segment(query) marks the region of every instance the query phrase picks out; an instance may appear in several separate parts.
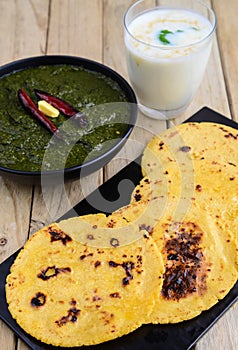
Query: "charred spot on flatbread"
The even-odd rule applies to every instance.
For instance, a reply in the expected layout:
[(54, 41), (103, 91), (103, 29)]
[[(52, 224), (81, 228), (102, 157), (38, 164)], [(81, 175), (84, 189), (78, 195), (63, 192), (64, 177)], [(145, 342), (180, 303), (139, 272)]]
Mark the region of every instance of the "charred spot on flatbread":
[(41, 292), (37, 292), (31, 300), (31, 306), (35, 308), (38, 308), (42, 306), (46, 303), (46, 296), (45, 294)]
[[(203, 234), (202, 231), (197, 224), (190, 222), (185, 223), (176, 223), (175, 235), (172, 231), (171, 236), (165, 241), (164, 252), (167, 259), (165, 271), (163, 278), (164, 278), (161, 294), (166, 299), (178, 300), (181, 298), (185, 298), (192, 293), (197, 292), (198, 281), (199, 279), (199, 290), (201, 294), (206, 292), (206, 275), (201, 273), (205, 258), (202, 252), (201, 243)], [(167, 235), (170, 235), (170, 228), (165, 229)]]
[(72, 241), (72, 238), (64, 232), (58, 228), (57, 227), (49, 226), (47, 230), (47, 231), (50, 235), (51, 242), (61, 241), (63, 245), (65, 245), (69, 242)]
[(116, 221), (112, 219), (108, 222), (107, 226), (108, 228), (112, 228), (116, 225)]
[(140, 193), (139, 189), (136, 189), (135, 194), (134, 192), (134, 197), (135, 201), (140, 201), (142, 197), (142, 195)]
[(49, 266), (46, 268), (41, 270), (41, 272), (36, 276), (39, 278), (45, 281), (53, 277), (56, 277), (58, 274), (63, 273), (71, 272), (71, 268), (69, 267), (63, 268), (59, 268), (54, 265), (55, 266)]
[(68, 311), (67, 310), (67, 315), (62, 316), (62, 317), (55, 321), (56, 325), (59, 327), (61, 327), (71, 322), (71, 323), (75, 323), (77, 320), (80, 314), (81, 310), (76, 308), (76, 302), (73, 298), (72, 301), (69, 303), (72, 305)]
[(232, 138), (236, 140), (238, 140), (238, 134), (235, 129), (233, 129), (232, 133), (230, 127), (228, 130), (227, 127), (224, 127), (220, 126), (219, 128), (223, 133), (224, 131), (224, 137), (227, 138)]
[(86, 254), (82, 254), (79, 259), (82, 260), (83, 260), (88, 257), (92, 257), (93, 255), (93, 253), (88, 253)]
[(139, 265), (141, 265), (142, 259), (142, 257), (138, 256), (137, 255), (138, 265), (135, 266), (135, 263), (131, 261), (127, 261), (122, 263), (118, 263), (113, 261), (109, 261), (108, 263), (110, 267), (117, 268), (115, 267), (121, 266), (124, 270), (126, 274), (126, 275), (122, 280), (122, 285), (124, 286), (128, 285), (133, 278), (133, 271), (136, 267), (138, 274)]
[(115, 298), (121, 298), (121, 297), (120, 293), (116, 292), (112, 293), (110, 293), (110, 297)]

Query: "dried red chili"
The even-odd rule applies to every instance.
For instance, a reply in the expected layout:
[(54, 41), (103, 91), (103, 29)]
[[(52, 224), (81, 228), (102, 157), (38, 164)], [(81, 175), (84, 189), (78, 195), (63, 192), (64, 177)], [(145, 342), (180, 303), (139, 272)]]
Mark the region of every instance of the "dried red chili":
[(28, 113), (30, 115), (39, 122), (49, 131), (56, 136), (61, 139), (61, 135), (57, 127), (40, 111), (30, 97), (23, 89), (19, 89), (18, 92), (18, 97), (24, 108)]
[(53, 95), (41, 90), (35, 89), (35, 93), (39, 98), (44, 100), (50, 104), (57, 109), (67, 117), (71, 117), (77, 122), (80, 127), (83, 127), (87, 125), (87, 119), (85, 115), (79, 111), (74, 107), (67, 102)]

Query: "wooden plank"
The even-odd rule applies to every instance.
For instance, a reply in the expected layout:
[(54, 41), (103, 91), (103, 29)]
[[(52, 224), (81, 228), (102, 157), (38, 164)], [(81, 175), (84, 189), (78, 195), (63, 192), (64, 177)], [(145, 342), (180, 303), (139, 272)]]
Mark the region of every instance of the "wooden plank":
[[(103, 14), (104, 22), (103, 43), (104, 41), (103, 53), (104, 63), (109, 66), (113, 69), (117, 70), (123, 77), (128, 78), (125, 55), (124, 36), (124, 32), (123, 23), (124, 15), (129, 6), (135, 2), (133, 1), (117, 0), (115, 3), (110, 0), (103, 0), (103, 7), (104, 11)], [(153, 5), (154, 1), (152, 0), (151, 2)]]
[(2, 64), (13, 60), (30, 56), (40, 55), (45, 53), (46, 39), (46, 32), (48, 17), (48, 12), (49, 0), (36, 0), (32, 1), (26, 0), (15, 0), (17, 1), (9, 0), (0, 0), (0, 32), (5, 34), (0, 36), (0, 44), (1, 52), (0, 63)]
[(222, 316), (222, 318), (210, 329), (208, 333), (204, 335), (197, 345), (195, 349), (198, 350), (202, 350), (206, 349), (213, 350), (223, 350), (225, 349), (234, 350), (238, 349), (237, 331), (238, 327), (238, 323), (237, 319), (238, 313), (238, 304), (236, 304)]
[(230, 0), (229, 4), (224, 1), (213, 1), (213, 5), (217, 16), (217, 33), (219, 41), (219, 46), (223, 67), (229, 101), (232, 117), (234, 120), (238, 121), (238, 62), (237, 47), (238, 41), (237, 37), (238, 31), (238, 25), (236, 15), (233, 15), (238, 13), (238, 4), (237, 0)]
[(51, 3), (50, 13), (49, 34), (47, 52), (47, 54), (61, 54), (82, 56), (99, 61), (102, 61), (102, 25), (101, 21), (102, 17), (102, 1), (98, 0), (93, 0), (85, 2), (85, 0), (52, 0)]
[[(16, 184), (8, 180), (0, 179), (0, 206), (1, 210), (0, 223), (0, 262), (4, 261), (9, 256), (25, 243), (28, 233), (29, 228), (32, 191), (31, 187)], [(15, 342), (16, 340), (14, 335), (6, 325), (0, 320), (0, 338), (1, 350), (11, 350), (15, 349)]]
[[(4, 350), (11, 350), (15, 349), (15, 339), (12, 332), (9, 327), (2, 322), (0, 322), (0, 339), (1, 349)], [(27, 350), (30, 348), (26, 349)]]
[(30, 210), (31, 206), (32, 192), (31, 187), (16, 184), (6, 179), (0, 178), (0, 205), (2, 214), (0, 217), (0, 256), (1, 262), (17, 250), (25, 241), (27, 237), (28, 233), (30, 218)]
[[(45, 52), (49, 1), (47, 0), (35, 0), (34, 2), (27, 0), (2, 0), (0, 3), (0, 31), (5, 34), (0, 36), (0, 65), (14, 60), (31, 56), (41, 55)], [(0, 205), (1, 209), (0, 224), (0, 240), (2, 243), (0, 246), (0, 259), (2, 261), (23, 245), (28, 235), (31, 209), (32, 195), (32, 186), (21, 185), (0, 177)], [(1, 350), (11, 350), (15, 349), (16, 338), (10, 330), (0, 321), (0, 338)]]
[[(3, 40), (3, 36), (1, 36), (0, 43), (0, 50), (3, 54), (3, 61), (9, 61), (20, 58), (25, 57), (27, 53), (33, 55), (40, 55), (45, 46), (46, 40), (48, 10), (49, 0), (37, 0), (33, 3), (27, 0), (21, 1), (6, 1), (4, 0), (0, 2), (0, 29), (5, 33), (7, 27), (10, 40)], [(32, 186), (24, 186), (2, 178), (0, 180), (0, 195), (1, 207), (5, 215), (0, 217), (0, 223), (1, 233), (9, 236), (7, 245), (2, 247), (1, 259), (5, 258), (11, 253), (16, 250), (22, 245), (28, 234), (31, 206)], [(34, 36), (34, 44), (32, 38)]]
[[(109, 66), (120, 74), (129, 82), (126, 64), (126, 57), (124, 41), (124, 34), (123, 21), (125, 13), (129, 6), (135, 2), (132, 1), (119, 0), (115, 2), (108, 0), (104, 0), (104, 63)], [(166, 127), (166, 123), (162, 121), (156, 121), (145, 116), (139, 112), (137, 122), (132, 134), (127, 143), (120, 152), (108, 165), (105, 169), (105, 179), (109, 178), (130, 162), (140, 155), (148, 141), (157, 133), (165, 129)], [(156, 0), (151, 0), (151, 7), (156, 4)]]

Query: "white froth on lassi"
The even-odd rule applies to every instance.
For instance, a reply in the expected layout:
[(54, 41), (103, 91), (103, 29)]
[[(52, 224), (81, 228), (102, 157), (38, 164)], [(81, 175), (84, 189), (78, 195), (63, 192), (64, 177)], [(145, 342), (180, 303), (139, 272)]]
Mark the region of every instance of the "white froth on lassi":
[(127, 60), (129, 76), (132, 84), (137, 94), (140, 103), (150, 108), (163, 111), (180, 109), (190, 102), (201, 82), (208, 60), (211, 48), (210, 34), (213, 30), (213, 26), (207, 18), (191, 10), (179, 8), (161, 8), (159, 7), (143, 13), (134, 18), (127, 26), (127, 31), (125, 31), (125, 40), (127, 52)]

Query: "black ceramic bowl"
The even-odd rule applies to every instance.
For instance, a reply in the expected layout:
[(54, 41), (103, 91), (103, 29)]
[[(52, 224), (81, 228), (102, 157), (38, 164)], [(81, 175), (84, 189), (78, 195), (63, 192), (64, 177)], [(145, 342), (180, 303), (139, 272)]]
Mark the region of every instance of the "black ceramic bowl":
[(49, 56), (40, 56), (22, 59), (12, 62), (0, 67), (0, 79), (6, 75), (29, 68), (45, 65), (72, 65), (79, 66), (90, 71), (98, 72), (110, 78), (117, 83), (125, 95), (130, 107), (129, 119), (124, 133), (112, 147), (104, 153), (89, 161), (84, 162), (81, 164), (61, 170), (37, 171), (30, 171), (16, 170), (0, 166), (0, 175), (7, 177), (22, 183), (33, 184), (41, 184), (42, 174), (49, 183), (55, 182), (58, 177), (62, 178), (62, 172), (64, 172), (63, 176), (65, 181), (79, 178), (81, 176), (87, 175), (99, 169), (109, 162), (119, 151), (126, 141), (132, 131), (136, 121), (137, 115), (137, 103), (135, 95), (132, 89), (125, 79), (116, 72), (108, 67), (100, 63), (80, 57), (60, 55), (51, 55)]

